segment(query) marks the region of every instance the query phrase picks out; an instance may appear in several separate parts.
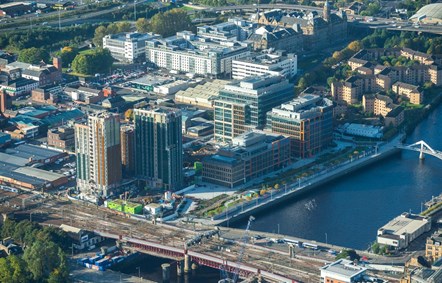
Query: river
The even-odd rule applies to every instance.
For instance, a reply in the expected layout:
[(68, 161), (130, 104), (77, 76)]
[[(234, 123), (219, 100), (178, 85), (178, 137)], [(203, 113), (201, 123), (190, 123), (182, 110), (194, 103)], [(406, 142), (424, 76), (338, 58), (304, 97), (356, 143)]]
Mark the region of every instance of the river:
[[(416, 213), (421, 212), (421, 204), (442, 192), (442, 160), (427, 155), (425, 161), (420, 161), (418, 152), (403, 150), (401, 154), (396, 155), (327, 184), (317, 190), (301, 196), (297, 199), (288, 200), (285, 204), (273, 208), (268, 211), (254, 215), (256, 219), (251, 229), (261, 231), (278, 233), (359, 249), (366, 249), (371, 242), (375, 241), (377, 229), (402, 212), (409, 211)], [(421, 123), (417, 126), (412, 134), (407, 138), (406, 143), (410, 144), (422, 140), (428, 143), (433, 149), (442, 150), (442, 107), (438, 107)], [(233, 225), (239, 228), (244, 228), (246, 223), (242, 221)]]

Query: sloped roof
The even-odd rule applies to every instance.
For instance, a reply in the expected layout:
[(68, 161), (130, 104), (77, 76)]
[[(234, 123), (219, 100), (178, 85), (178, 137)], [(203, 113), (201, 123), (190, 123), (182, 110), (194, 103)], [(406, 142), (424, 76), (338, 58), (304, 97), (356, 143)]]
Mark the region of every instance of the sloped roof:
[(417, 19), (422, 16), (429, 18), (439, 19), (442, 20), (442, 3), (436, 3), (432, 4), (426, 5), (417, 11), (410, 19)]

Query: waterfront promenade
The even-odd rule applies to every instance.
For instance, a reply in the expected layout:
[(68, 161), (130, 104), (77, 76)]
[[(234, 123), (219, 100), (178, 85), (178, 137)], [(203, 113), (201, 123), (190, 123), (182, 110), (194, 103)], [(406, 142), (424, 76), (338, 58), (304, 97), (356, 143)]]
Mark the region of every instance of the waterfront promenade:
[(251, 200), (242, 202), (235, 206), (226, 209), (223, 213), (213, 216), (211, 220), (199, 219), (197, 220), (209, 225), (229, 225), (229, 221), (236, 221), (255, 213), (259, 212), (265, 209), (278, 204), (288, 199), (310, 191), (328, 182), (373, 163), (399, 152), (401, 150), (396, 146), (400, 145), (404, 137), (403, 135), (399, 135), (387, 143), (380, 144), (368, 151), (362, 152), (355, 158), (351, 158), (337, 165), (325, 169), (308, 177), (298, 178), (296, 182), (285, 185), (278, 190), (272, 190), (262, 196), (258, 196)]

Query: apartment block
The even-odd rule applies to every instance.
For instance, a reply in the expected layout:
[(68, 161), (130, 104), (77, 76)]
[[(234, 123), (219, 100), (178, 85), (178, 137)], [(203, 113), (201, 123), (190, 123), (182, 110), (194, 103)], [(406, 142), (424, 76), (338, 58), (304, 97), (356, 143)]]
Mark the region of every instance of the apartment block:
[(432, 261), (436, 261), (441, 258), (442, 258), (442, 230), (440, 230), (430, 237), (428, 237), (426, 241), (425, 256), (428, 259)]
[(75, 124), (75, 143), (77, 162), (77, 186), (80, 190), (84, 198), (95, 200), (102, 197), (107, 197), (114, 194), (121, 182), (122, 178), (120, 134), (120, 120), (118, 115), (104, 112), (90, 114), (86, 124)]
[(230, 74), (232, 71), (232, 60), (248, 56), (250, 53), (248, 45), (237, 41), (224, 41), (220, 42), (216, 41), (196, 35), (188, 31), (179, 32), (174, 36), (162, 39), (153, 39), (146, 42), (146, 60), (160, 67), (172, 70), (207, 76), (216, 76), (224, 74)]
[(120, 141), (121, 139), (121, 152), (122, 164), (123, 176), (128, 177), (132, 177), (135, 173), (135, 138), (134, 127), (130, 125), (123, 125), (120, 132), (121, 134)]
[(400, 82), (397, 82), (393, 84), (392, 89), (393, 92), (401, 96), (404, 96), (408, 98), (412, 104), (422, 104), (423, 102), (424, 94), (421, 88), (421, 87), (413, 85)]
[(103, 38), (103, 48), (109, 49), (113, 58), (121, 62), (132, 63), (143, 60), (145, 59), (146, 45), (146, 41), (152, 39), (159, 38), (162, 36), (146, 33), (130, 32), (132, 33), (122, 33), (107, 35)]
[(384, 117), (392, 110), (397, 106), (393, 104), (393, 100), (389, 97), (384, 95), (377, 94), (375, 95), (364, 95), (362, 100), (362, 104), (364, 111), (365, 112), (369, 113), (373, 113), (375, 115), (380, 115)]
[(163, 107), (153, 107), (151, 108), (134, 110), (135, 122), (135, 152), (136, 164), (135, 168), (137, 177), (145, 181), (148, 186), (156, 188), (162, 188), (166, 190), (177, 190), (182, 187), (183, 177), (183, 159), (182, 136), (182, 119), (181, 111), (175, 108)]
[[(380, 70), (386, 70), (382, 73), (390, 78), (392, 83), (399, 81), (410, 84), (417, 85), (427, 82), (431, 82), (436, 85), (442, 85), (442, 69), (440, 65), (442, 63), (439, 57), (420, 52), (407, 48), (391, 48), (387, 49), (379, 48), (373, 49), (364, 49), (355, 54), (355, 55), (347, 61), (353, 71), (357, 71), (359, 72), (368, 66), (374, 70), (375, 75)], [(393, 66), (389, 67), (377, 65), (372, 68), (373, 64), (369, 62), (378, 60), (383, 56), (402, 56), (408, 59), (418, 61), (420, 64), (409, 66)]]

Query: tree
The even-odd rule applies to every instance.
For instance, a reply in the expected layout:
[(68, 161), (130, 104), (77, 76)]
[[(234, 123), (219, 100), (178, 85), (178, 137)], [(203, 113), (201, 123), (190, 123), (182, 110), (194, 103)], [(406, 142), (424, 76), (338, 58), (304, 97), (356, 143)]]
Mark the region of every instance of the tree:
[(70, 46), (64, 46), (62, 50), (55, 53), (55, 57), (56, 56), (61, 58), (63, 67), (69, 67), (69, 66), (78, 54), (79, 53), (77, 48)]
[(159, 13), (153, 16), (150, 23), (150, 30), (154, 33), (159, 34), (165, 37), (173, 35), (180, 31), (187, 30), (193, 30), (194, 28), (188, 15), (187, 12), (180, 9), (173, 9), (164, 13)]
[(105, 49), (97, 48), (99, 49), (92, 50), (91, 52), (78, 54), (75, 58), (72, 63), (72, 69), (77, 73), (88, 75), (92, 75), (96, 73), (101, 73), (106, 72), (110, 69), (112, 65), (114, 60), (109, 50)]
[(102, 25), (98, 26), (95, 30), (94, 36), (92, 42), (93, 40), (94, 45), (101, 48), (103, 45), (103, 38), (107, 35), (115, 34), (118, 33), (129, 32), (131, 29), (131, 24), (128, 22), (120, 22), (116, 23), (112, 23), (106, 26)]
[(342, 52), (340, 51), (335, 51), (332, 56), (333, 58), (334, 59), (338, 62), (342, 60), (343, 58)]
[(333, 83), (337, 81), (336, 77), (332, 76), (334, 77), (331, 77), (327, 78), (327, 84), (330, 88), (332, 84)]
[(98, 26), (95, 30), (94, 36), (92, 40), (95, 46), (100, 47), (104, 46), (103, 45), (103, 39), (106, 34), (107, 34), (107, 30), (105, 26)]
[(342, 259), (348, 258), (352, 261), (356, 259), (357, 260), (361, 259), (360, 258), (360, 257), (356, 252), (355, 250), (343, 250), (336, 256), (336, 260), (340, 259), (344, 258)]
[(6, 219), (1, 227), (1, 237), (3, 238), (12, 237), (14, 233), (15, 229), (15, 227), (16, 223), (13, 221), (9, 219)]
[(25, 283), (30, 282), (30, 275), (25, 262), (24, 263), (23, 259), (14, 255), (12, 255), (5, 258), (0, 258), (0, 282), (7, 283)]
[(128, 121), (132, 121), (134, 117), (134, 115), (133, 117), (134, 113), (133, 109), (129, 109), (125, 112), (124, 116), (126, 121), (127, 120)]
[(27, 220), (24, 220), (15, 225), (15, 230), (13, 235), (12, 236), (15, 240), (24, 245), (31, 245), (35, 238), (35, 233), (37, 226), (37, 224), (35, 224)]
[(149, 26), (149, 21), (145, 18), (138, 18), (135, 24), (137, 31), (143, 33), (148, 32), (150, 27)]
[(32, 47), (33, 48), (29, 48), (21, 50), (18, 57), (18, 61), (33, 64), (38, 64), (42, 61), (47, 62), (49, 62), (50, 57), (48, 52), (45, 49)]
[(117, 32), (119, 33), (128, 32), (130, 31), (132, 26), (131, 25), (130, 23), (125, 21), (126, 22), (120, 22), (116, 23), (117, 28)]
[(13, 278), (13, 276), (14, 270), (9, 262), (9, 258), (0, 258), (0, 282), (10, 283), (14, 283)]
[(350, 50), (354, 53), (358, 52), (359, 51), (362, 49), (362, 46), (360, 41), (356, 40), (357, 41), (352, 41), (348, 46), (347, 48)]
[(60, 267), (62, 260), (60, 257), (61, 250), (55, 243), (51, 242), (36, 241), (32, 246), (26, 249), (24, 253), (23, 258), (27, 265), (32, 275), (32, 279), (36, 281), (41, 281), (47, 279), (50, 275), (55, 269)]
[(80, 54), (76, 56), (72, 63), (72, 69), (76, 72), (82, 74), (92, 74), (92, 70), (91, 69), (90, 64), (87, 59), (87, 58), (84, 54)]
[(307, 88), (308, 85), (306, 79), (303, 77), (301, 77), (298, 82), (298, 86), (297, 84), (298, 89), (302, 91), (303, 90), (306, 88)]

